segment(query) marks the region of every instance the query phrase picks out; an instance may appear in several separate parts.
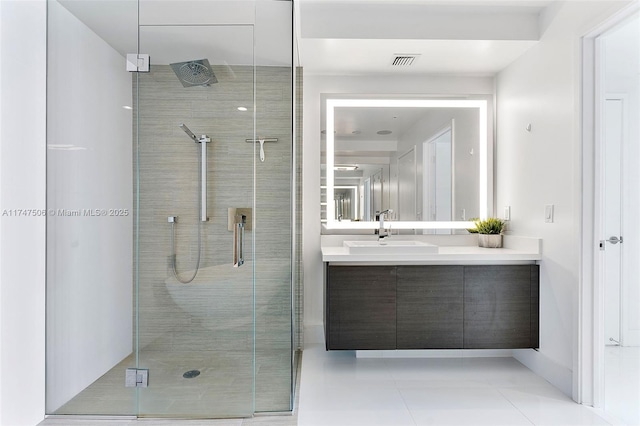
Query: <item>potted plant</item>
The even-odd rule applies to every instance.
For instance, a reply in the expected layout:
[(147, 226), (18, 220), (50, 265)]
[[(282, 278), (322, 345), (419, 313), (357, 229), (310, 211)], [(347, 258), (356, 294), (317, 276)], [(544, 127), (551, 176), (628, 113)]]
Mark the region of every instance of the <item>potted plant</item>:
[(506, 224), (503, 220), (496, 218), (488, 218), (484, 220), (474, 219), (475, 228), (469, 229), (469, 233), (478, 233), (478, 244), (480, 247), (493, 248), (498, 248), (502, 247), (502, 233), (504, 230)]

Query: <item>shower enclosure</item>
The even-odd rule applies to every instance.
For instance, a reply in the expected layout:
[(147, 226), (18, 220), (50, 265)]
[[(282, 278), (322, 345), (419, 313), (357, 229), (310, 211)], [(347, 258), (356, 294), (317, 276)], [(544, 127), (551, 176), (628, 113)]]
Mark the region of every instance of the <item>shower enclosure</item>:
[(292, 61), (292, 1), (146, 1), (92, 2), (72, 0), (48, 0), (47, 303), (47, 413), (51, 415), (114, 415), (180, 418), (248, 417), (260, 412), (292, 411), (299, 336), (297, 320), (300, 316), (299, 246), (299, 217), (296, 207), (298, 141), (293, 113), (295, 70)]

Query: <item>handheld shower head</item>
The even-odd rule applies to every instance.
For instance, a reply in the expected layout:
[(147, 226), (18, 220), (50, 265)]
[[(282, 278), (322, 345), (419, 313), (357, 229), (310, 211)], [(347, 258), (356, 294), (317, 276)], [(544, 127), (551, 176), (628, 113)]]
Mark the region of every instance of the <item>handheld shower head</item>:
[(194, 142), (199, 142), (199, 140), (197, 137), (185, 124), (181, 123), (179, 126), (190, 138), (194, 140)]

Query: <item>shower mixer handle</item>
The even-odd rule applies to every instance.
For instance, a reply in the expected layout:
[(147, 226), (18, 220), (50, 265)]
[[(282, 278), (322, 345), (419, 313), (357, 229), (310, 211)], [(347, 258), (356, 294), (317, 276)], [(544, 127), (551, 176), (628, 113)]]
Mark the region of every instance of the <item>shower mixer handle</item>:
[(247, 216), (239, 213), (235, 215), (234, 222), (234, 235), (233, 258), (233, 267), (241, 267), (244, 263), (244, 255), (243, 251), (244, 245), (244, 230)]

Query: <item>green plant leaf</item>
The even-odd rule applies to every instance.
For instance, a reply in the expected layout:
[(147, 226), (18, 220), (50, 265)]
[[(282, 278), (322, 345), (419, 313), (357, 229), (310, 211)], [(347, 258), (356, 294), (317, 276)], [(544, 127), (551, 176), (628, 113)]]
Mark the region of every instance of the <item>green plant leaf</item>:
[(505, 222), (498, 218), (488, 218), (484, 220), (475, 220), (476, 228), (473, 230), (477, 233), (482, 234), (501, 234), (505, 227)]

